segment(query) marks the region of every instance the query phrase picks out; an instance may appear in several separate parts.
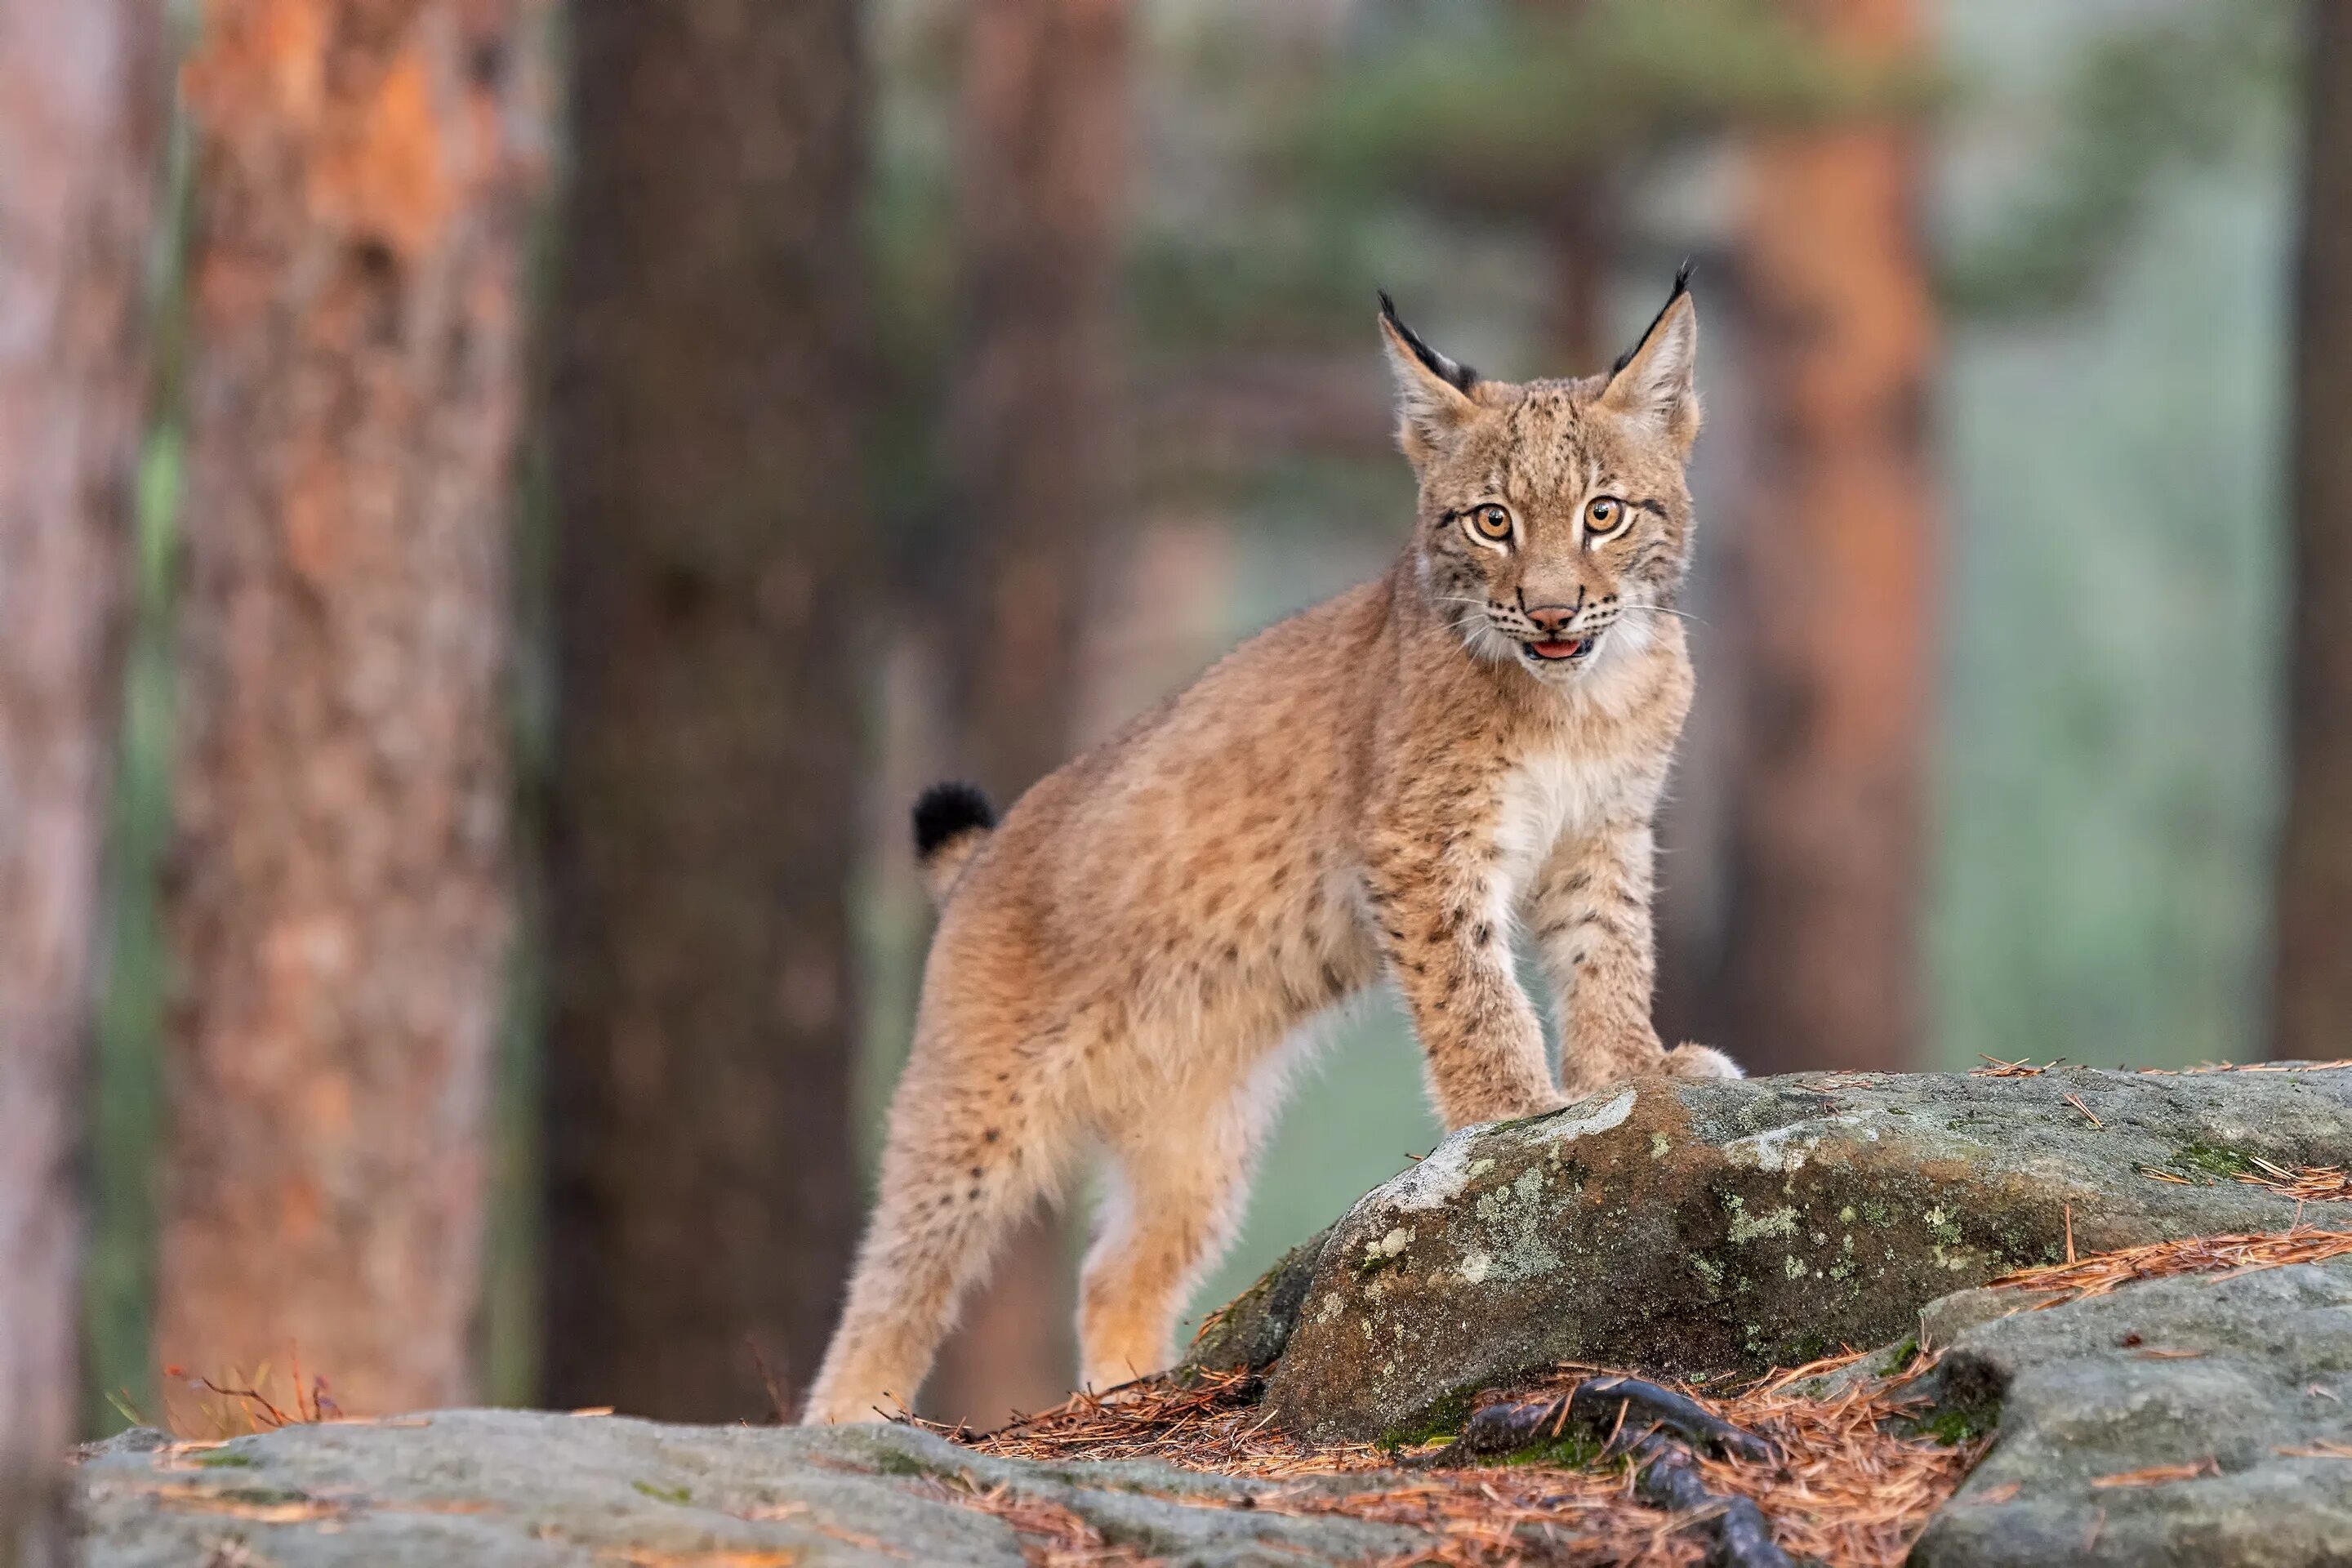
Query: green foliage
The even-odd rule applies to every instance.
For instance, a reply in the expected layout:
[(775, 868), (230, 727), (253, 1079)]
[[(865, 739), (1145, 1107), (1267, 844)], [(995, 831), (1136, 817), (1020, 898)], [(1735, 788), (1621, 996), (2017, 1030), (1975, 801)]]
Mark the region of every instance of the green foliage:
[(1882, 66), (1833, 57), (1769, 0), (1695, 0), (1665, 6), (1650, 0), (1592, 0), (1563, 15), (1512, 7), (1474, 36), (1423, 33), (1341, 73), (1302, 129), (1303, 148), (1324, 174), (1341, 182), (1396, 188), (1453, 205), (1516, 212), (1556, 197), (1562, 176), (1650, 152), (1676, 138), (1736, 124), (1799, 123), (1864, 114), (1921, 113), (1939, 100), (1943, 84), (1926, 68)]
[(2114, 29), (2082, 56), (2063, 92), (2063, 123), (2022, 193), (1979, 237), (1961, 236), (1944, 265), (1946, 296), (1959, 309), (1992, 313), (2048, 311), (2078, 305), (2116, 261), (2175, 171), (2219, 165), (2277, 140), (2294, 95), (2298, 11), (2283, 0), (2218, 0), (2137, 18)]

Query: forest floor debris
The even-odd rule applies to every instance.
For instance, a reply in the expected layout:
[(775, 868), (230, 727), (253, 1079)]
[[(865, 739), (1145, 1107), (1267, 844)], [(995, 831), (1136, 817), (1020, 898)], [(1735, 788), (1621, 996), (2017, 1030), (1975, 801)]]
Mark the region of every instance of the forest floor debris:
[(2321, 1261), (2352, 1254), (2352, 1231), (2336, 1231), (2299, 1225), (2285, 1232), (2187, 1237), (2088, 1256), (2074, 1261), (2013, 1271), (1990, 1281), (1990, 1288), (2026, 1290), (2047, 1295), (2036, 1309), (2108, 1293), (2136, 1281), (2188, 1274), (2230, 1274)]
[[(1074, 1399), (989, 1435), (952, 1434), (985, 1454), (1032, 1460), (1150, 1458), (1226, 1476), (1259, 1477), (1270, 1483), (1251, 1506), (1277, 1512), (1331, 1513), (1414, 1528), (1440, 1538), (1443, 1546), (1422, 1561), (1485, 1568), (1528, 1561), (1696, 1563), (1706, 1554), (1688, 1517), (1674, 1518), (1635, 1496), (1633, 1469), (1617, 1459), (1591, 1468), (1541, 1460), (1403, 1472), (1395, 1467), (1417, 1454), (1358, 1444), (1310, 1446), (1273, 1429), (1256, 1402), (1259, 1380), (1245, 1373), (1205, 1373), (1190, 1387), (1159, 1377)], [(1934, 1363), (1916, 1352), (1892, 1377), (1823, 1401), (1791, 1393), (1793, 1385), (1862, 1359), (1858, 1352), (1790, 1370), (1729, 1395), (1683, 1385), (1678, 1391), (1720, 1420), (1767, 1439), (1778, 1458), (1693, 1457), (1710, 1492), (1752, 1500), (1769, 1520), (1776, 1542), (1792, 1556), (1865, 1568), (1898, 1563), (1931, 1513), (1955, 1490), (1983, 1446), (1980, 1440), (1954, 1446), (1900, 1433), (1901, 1417), (1920, 1403), (1909, 1385)], [(1613, 1374), (1594, 1367), (1567, 1366), (1482, 1400), (1570, 1397), (1582, 1383)], [(1395, 1485), (1336, 1490), (1286, 1485), (1316, 1477), (1392, 1473)]]

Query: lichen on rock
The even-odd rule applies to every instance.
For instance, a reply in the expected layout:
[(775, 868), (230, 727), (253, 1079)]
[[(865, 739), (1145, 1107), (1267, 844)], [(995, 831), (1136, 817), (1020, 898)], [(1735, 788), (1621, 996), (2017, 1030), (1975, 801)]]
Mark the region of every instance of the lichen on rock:
[[(2292, 1201), (2225, 1177), (2216, 1150), (2292, 1166), (2336, 1157), (2352, 1142), (2352, 1073), (2172, 1076), (2072, 1069), (2023, 1078), (1847, 1074), (1726, 1082), (1641, 1081), (1541, 1118), (1465, 1130), (1360, 1201), (1328, 1233), (1312, 1263), (1294, 1254), (1279, 1271), (1290, 1327), (1283, 1332), (1256, 1313), (1253, 1357), (1280, 1352), (1269, 1392), (1278, 1417), (1314, 1438), (1363, 1439), (1425, 1424), (1425, 1411), (1458, 1388), (1564, 1360), (1702, 1377), (1798, 1364), (1837, 1348), (1900, 1340), (1926, 1302), (2015, 1268), (2058, 1260), (2073, 1243), (2086, 1251), (2194, 1234), (2281, 1227), (2294, 1219)], [(2186, 1184), (2149, 1178), (2149, 1166), (2187, 1175)], [(2203, 1153), (2191, 1176), (2180, 1163), (2188, 1150)]]

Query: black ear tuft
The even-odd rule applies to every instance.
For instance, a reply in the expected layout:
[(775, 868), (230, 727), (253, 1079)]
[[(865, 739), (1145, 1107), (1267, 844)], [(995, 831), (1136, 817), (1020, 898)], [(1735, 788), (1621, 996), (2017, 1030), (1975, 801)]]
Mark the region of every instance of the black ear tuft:
[(1612, 377), (1627, 367), (1677, 300), (1689, 292), (1689, 281), (1696, 266), (1695, 258), (1685, 258), (1679, 266), (1668, 299), (1633, 345), (1620, 355), (1612, 365), (1610, 373)]
[(1466, 395), (1479, 383), (1480, 375), (1474, 368), (1453, 360), (1433, 349), (1402, 321), (1390, 296), (1383, 289), (1377, 291), (1382, 318), (1425, 369)]
[(912, 826), (919, 859), (927, 860), (949, 842), (968, 832), (991, 830), (997, 824), (994, 810), (983, 793), (976, 786), (963, 782), (946, 782), (932, 785), (919, 796), (912, 810)]

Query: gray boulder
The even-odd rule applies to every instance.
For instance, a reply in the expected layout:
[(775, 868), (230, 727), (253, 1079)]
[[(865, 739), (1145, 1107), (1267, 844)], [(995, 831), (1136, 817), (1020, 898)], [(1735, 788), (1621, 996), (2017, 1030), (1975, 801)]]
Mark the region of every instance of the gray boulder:
[(1917, 1568), (2023, 1568), (2056, 1563), (2218, 1568), (2307, 1568), (2352, 1563), (2352, 1258), (2223, 1277), (2184, 1276), (2134, 1284), (2110, 1295), (1980, 1321), (1982, 1300), (1939, 1301), (1923, 1315), (1923, 1333), (1949, 1346), (1931, 1384), (1945, 1422), (1992, 1427), (1994, 1445), (1913, 1550)]
[(1195, 1352), (1201, 1365), (1274, 1364), (1269, 1396), (1279, 1420), (1314, 1439), (1402, 1439), (1449, 1424), (1468, 1394), (1537, 1365), (1569, 1360), (1700, 1377), (1797, 1364), (1835, 1349), (1900, 1340), (1927, 1302), (2017, 1268), (2062, 1259), (2069, 1229), (2082, 1253), (2191, 1235), (2284, 1228), (2297, 1212), (2292, 1200), (2232, 1179), (2258, 1156), (2283, 1166), (2338, 1162), (2352, 1145), (2352, 1070), (2177, 1076), (2078, 1069), (2026, 1077), (1822, 1075), (1730, 1082), (1642, 1081), (1544, 1117), (1466, 1130), (1359, 1202), (1313, 1248), (1295, 1254), (1226, 1314)]
[(1016, 1525), (970, 1500), (1001, 1486), (1006, 1501), (1066, 1510), (1104, 1545), (1169, 1563), (1237, 1568), (1353, 1563), (1407, 1556), (1433, 1544), (1425, 1534), (1332, 1516), (1297, 1517), (1247, 1506), (1265, 1484), (1196, 1474), (1155, 1463), (1037, 1465), (989, 1458), (905, 1426), (809, 1429), (688, 1426), (516, 1411), (457, 1411), (383, 1423), (298, 1426), (196, 1450), (162, 1443), (155, 1434), (127, 1434), (86, 1457), (76, 1477), (86, 1568), (185, 1568), (191, 1564), (271, 1564), (285, 1568), (601, 1568), (614, 1564), (707, 1564), (710, 1568), (905, 1568), (907, 1563), (1015, 1568), (1037, 1558)]
[[(2074, 1562), (2300, 1568), (2352, 1562), (2351, 1258), (2233, 1276), (2158, 1279), (2078, 1302), (1980, 1286), (2011, 1268), (2085, 1254), (2182, 1236), (2284, 1229), (2298, 1216), (2293, 1201), (2234, 1179), (2258, 1157), (2282, 1166), (2342, 1163), (2352, 1144), (2352, 1070), (2174, 1077), (2077, 1071), (2011, 1079), (1834, 1075), (1730, 1083), (1636, 1083), (1542, 1119), (1466, 1131), (1364, 1199), (1222, 1312), (1194, 1351), (1201, 1365), (1267, 1368), (1271, 1415), (1315, 1438), (1415, 1437), (1457, 1424), (1471, 1394), (1563, 1359), (1701, 1377), (1794, 1363), (1837, 1346), (1927, 1340), (1947, 1347), (1920, 1417), (1943, 1436), (1993, 1436), (1988, 1456), (1915, 1550), (1926, 1568)], [(1145, 1463), (1033, 1463), (986, 1457), (910, 1428), (709, 1428), (521, 1412), (464, 1412), (300, 1428), (195, 1447), (134, 1432), (84, 1455), (76, 1489), (90, 1567), (523, 1564), (1022, 1564), (1072, 1547), (1091, 1560), (1224, 1565), (1412, 1560), (1451, 1546), (1415, 1528), (1255, 1506), (1272, 1484)], [(1280, 1481), (1285, 1493), (1397, 1487), (1397, 1471)], [(2352, 1227), (2352, 1205), (2324, 1205), (2305, 1218)]]

